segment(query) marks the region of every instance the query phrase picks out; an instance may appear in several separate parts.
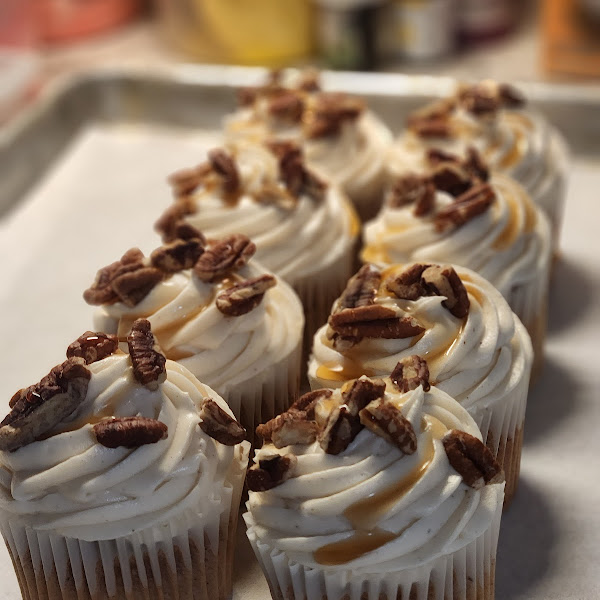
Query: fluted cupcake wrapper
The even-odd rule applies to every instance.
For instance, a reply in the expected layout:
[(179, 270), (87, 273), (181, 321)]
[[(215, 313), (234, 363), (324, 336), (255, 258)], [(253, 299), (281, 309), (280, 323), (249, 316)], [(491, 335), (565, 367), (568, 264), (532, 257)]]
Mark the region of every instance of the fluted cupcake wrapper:
[(239, 507), (247, 463), (249, 446), (245, 443), (240, 449), (240, 457), (232, 464), (219, 497), (211, 498), (211, 509), (202, 513), (200, 507), (187, 509), (169, 520), (126, 536), (103, 541), (86, 541), (28, 527), (25, 518), (9, 518), (4, 512), (0, 527), (15, 569), (24, 600), (138, 600), (160, 598), (176, 600), (225, 600), (231, 593), (233, 555)]
[(273, 600), (494, 600), (495, 561), (501, 514), (501, 503), (498, 501), (498, 509), (488, 529), (477, 538), (461, 548), (417, 567), (382, 573), (366, 573), (340, 569), (316, 568), (293, 562), (281, 551), (259, 539), (253, 526), (252, 516), (248, 513), (243, 514), (248, 526), (247, 535), (267, 580)]
[(255, 436), (255, 430), (258, 425), (267, 421), (289, 408), (290, 404), (298, 397), (300, 384), (302, 341), (298, 340), (291, 352), (279, 361), (248, 379), (231, 384), (216, 387), (215, 389), (227, 403), (238, 420), (247, 432), (247, 438), (252, 442)]

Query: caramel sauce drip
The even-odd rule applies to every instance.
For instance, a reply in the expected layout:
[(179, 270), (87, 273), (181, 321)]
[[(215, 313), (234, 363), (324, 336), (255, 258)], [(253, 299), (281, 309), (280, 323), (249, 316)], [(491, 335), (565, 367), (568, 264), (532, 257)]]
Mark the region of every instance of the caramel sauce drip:
[(358, 378), (364, 375), (371, 377), (377, 374), (373, 369), (366, 368), (359, 362), (345, 357), (341, 363), (335, 362), (327, 362), (317, 368), (316, 374), (318, 378), (331, 381), (346, 381)]
[(328, 565), (336, 565), (345, 564), (375, 550), (399, 537), (419, 519), (413, 520), (398, 533), (389, 532), (377, 527), (377, 523), (384, 517), (421, 478), (427, 470), (433, 460), (435, 452), (434, 440), (442, 438), (447, 429), (439, 420), (427, 414), (422, 420), (422, 429), (428, 434), (424, 441), (428, 445), (421, 461), (416, 464), (403, 479), (380, 492), (358, 501), (347, 508), (343, 514), (351, 523), (355, 531), (353, 535), (343, 540), (325, 545), (314, 552), (314, 558), (319, 564)]

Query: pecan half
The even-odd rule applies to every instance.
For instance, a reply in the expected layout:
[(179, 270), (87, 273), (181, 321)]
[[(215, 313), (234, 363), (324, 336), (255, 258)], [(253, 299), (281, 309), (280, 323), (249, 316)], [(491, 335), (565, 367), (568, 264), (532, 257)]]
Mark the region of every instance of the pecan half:
[(345, 404), (349, 409), (351, 415), (358, 416), (359, 413), (366, 405), (375, 400), (382, 397), (385, 393), (386, 383), (381, 379), (373, 379), (363, 376), (363, 377), (347, 382), (342, 386), (341, 391), (342, 398)]
[(427, 264), (416, 263), (406, 268), (396, 276), (386, 280), (386, 289), (394, 294), (398, 298), (413, 301), (425, 295), (426, 291), (423, 285), (421, 278), (423, 271), (430, 266)]
[(242, 442), (246, 436), (246, 430), (231, 416), (224, 411), (215, 401), (210, 398), (205, 398), (200, 410), (201, 420), (199, 426), (206, 434), (220, 443), (229, 446), (233, 446)]
[(304, 132), (308, 139), (315, 139), (335, 135), (339, 133), (343, 124), (350, 121), (356, 120), (365, 109), (365, 105), (363, 101), (357, 98), (352, 97), (342, 93), (320, 93), (315, 96), (315, 101), (310, 111), (305, 114)]
[(338, 305), (340, 309), (347, 308), (354, 308), (373, 304), (378, 289), (381, 281), (381, 273), (374, 267), (365, 263), (360, 269), (348, 282), (346, 287), (338, 301)]
[(118, 348), (118, 340), (116, 336), (98, 332), (87, 331), (75, 341), (68, 346), (66, 354), (67, 358), (82, 357), (87, 365), (100, 360), (114, 353)]
[(266, 291), (275, 286), (277, 282), (274, 276), (266, 274), (261, 276), (243, 281), (227, 289), (219, 294), (216, 299), (216, 306), (220, 312), (228, 316), (240, 316), (249, 312), (258, 306), (261, 302)]
[(432, 170), (431, 177), (436, 189), (446, 192), (454, 197), (458, 196), (470, 188), (473, 182), (470, 174), (462, 164), (454, 162), (441, 163)]
[(369, 403), (365, 408), (360, 411), (359, 415), (362, 425), (377, 435), (381, 436), (389, 442), (397, 447), (405, 454), (413, 454), (417, 448), (417, 437), (410, 421), (403, 416), (400, 410), (390, 403), (385, 401), (385, 399), (380, 398)]
[(113, 290), (117, 295), (119, 300), (128, 307), (133, 307), (140, 303), (164, 277), (162, 271), (153, 267), (143, 267), (134, 271), (122, 274), (117, 277), (110, 283)]
[(429, 371), (427, 362), (417, 355), (412, 355), (399, 361), (389, 377), (402, 394), (414, 389), (422, 385), (424, 391), (429, 391), (430, 387), (429, 378)]
[(127, 337), (127, 341), (135, 379), (141, 384), (151, 390), (156, 390), (159, 384), (163, 382), (166, 378), (166, 358), (160, 351), (155, 343), (154, 335), (152, 334), (150, 322), (145, 319), (137, 319), (133, 324)]
[(469, 313), (470, 301), (465, 286), (453, 267), (447, 266), (432, 265), (423, 271), (422, 276), (422, 280), (427, 291), (431, 294), (447, 297), (441, 304), (446, 308), (456, 317), (463, 318)]
[(193, 168), (180, 170), (168, 176), (167, 181), (172, 186), (174, 197), (186, 196), (194, 192), (202, 183), (211, 170), (210, 164), (205, 162)]
[(304, 110), (304, 102), (300, 94), (292, 90), (286, 90), (270, 99), (268, 106), (268, 111), (269, 115), (277, 119), (293, 123), (297, 123), (301, 120)]
[(500, 107), (500, 100), (495, 88), (495, 86), (490, 86), (484, 83), (464, 87), (458, 94), (458, 100), (460, 104), (465, 110), (478, 117), (495, 115)]
[(136, 448), (148, 444), (152, 444), (168, 437), (168, 429), (167, 425), (160, 421), (155, 419), (138, 416), (131, 416), (129, 417), (114, 417), (103, 420), (93, 426), (93, 430), (97, 440), (102, 445), (109, 448), (125, 447), (128, 448)]
[(289, 412), (293, 412), (297, 411), (305, 414), (308, 419), (313, 420), (315, 417), (315, 407), (318, 401), (322, 399), (326, 399), (331, 397), (333, 392), (329, 389), (318, 389), (306, 393), (299, 397), (291, 406), (288, 410)]
[(226, 194), (233, 195), (239, 192), (241, 181), (238, 169), (234, 160), (224, 149), (214, 149), (208, 152), (208, 160), (213, 170), (222, 180), (223, 190)]
[(213, 282), (244, 266), (254, 254), (256, 250), (256, 246), (244, 234), (233, 234), (225, 238), (210, 245), (200, 257), (194, 267), (194, 273), (201, 281), (208, 282)]
[(387, 204), (392, 208), (399, 208), (408, 204), (414, 204), (414, 214), (417, 216), (422, 216), (429, 213), (433, 207), (435, 199), (435, 188), (429, 178), (410, 173), (397, 178), (394, 182), (386, 198)]
[(190, 239), (177, 239), (158, 248), (151, 253), (150, 260), (153, 266), (166, 273), (174, 273), (186, 269), (191, 269), (204, 251), (202, 240), (198, 238)]
[(442, 440), (450, 465), (462, 476), (464, 482), (472, 488), (479, 489), (487, 484), (499, 483), (504, 481), (504, 473), (491, 452), (481, 441), (467, 433), (459, 430), (450, 430)]
[(85, 366), (85, 360), (80, 357), (72, 357), (54, 368), (36, 384), (17, 392), (11, 400), (11, 411), (0, 424), (0, 451), (12, 451), (29, 444), (48, 432), (72, 413), (85, 398), (91, 373)]
[(294, 468), (297, 463), (296, 457), (292, 455), (276, 455), (271, 458), (263, 459), (259, 460), (258, 465), (254, 465), (248, 472), (246, 476), (246, 482), (249, 490), (256, 492), (266, 491), (273, 488), (287, 480), (293, 473)]
[(319, 441), (321, 446), (326, 453), (336, 455), (344, 451), (355, 438), (363, 427), (358, 416), (352, 415), (346, 405), (342, 405), (334, 408), (330, 413), (324, 428), (319, 437)]
[(492, 204), (495, 198), (495, 193), (492, 187), (486, 183), (481, 183), (475, 185), (461, 195), (452, 203), (441, 209), (435, 217), (435, 225), (437, 230), (442, 232), (453, 226), (456, 227), (460, 226), (486, 211)]
[(256, 428), (257, 435), (261, 436), (265, 443), (271, 442), (278, 448), (282, 448), (289, 445), (302, 444), (310, 444), (316, 440), (319, 429), (317, 423), (313, 420), (306, 418), (306, 413), (299, 411), (287, 411), (264, 424), (260, 425)]
[(196, 235), (197, 230), (193, 228), (185, 223), (185, 217), (196, 213), (196, 206), (193, 199), (184, 197), (178, 199), (166, 209), (162, 215), (155, 223), (154, 228), (160, 235), (164, 242), (170, 242), (176, 239), (188, 239), (198, 237), (204, 242), (204, 236), (198, 232), (199, 236)]

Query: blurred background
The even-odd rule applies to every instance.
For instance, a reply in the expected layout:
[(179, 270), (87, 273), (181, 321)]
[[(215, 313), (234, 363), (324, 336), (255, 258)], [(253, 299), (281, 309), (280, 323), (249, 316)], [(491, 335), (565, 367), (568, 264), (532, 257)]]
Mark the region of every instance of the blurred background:
[(5, 120), (20, 109), (45, 83), (59, 76), (100, 66), (162, 67), (179, 62), (257, 64), (275, 67), (312, 64), (322, 67), (347, 70), (375, 70), (522, 81), (561, 80), (600, 81), (600, 0), (116, 0), (0, 0), (0, 120)]

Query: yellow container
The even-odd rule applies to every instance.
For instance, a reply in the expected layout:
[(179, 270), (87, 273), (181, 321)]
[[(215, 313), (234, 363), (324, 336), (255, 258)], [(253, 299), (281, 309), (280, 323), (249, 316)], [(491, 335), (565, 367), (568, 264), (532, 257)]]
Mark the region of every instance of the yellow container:
[(203, 61), (243, 64), (262, 64), (272, 66), (280, 66), (292, 60), (309, 56), (313, 49), (313, 11), (310, 0), (158, 0), (159, 17), (163, 31), (170, 43), (190, 56)]

